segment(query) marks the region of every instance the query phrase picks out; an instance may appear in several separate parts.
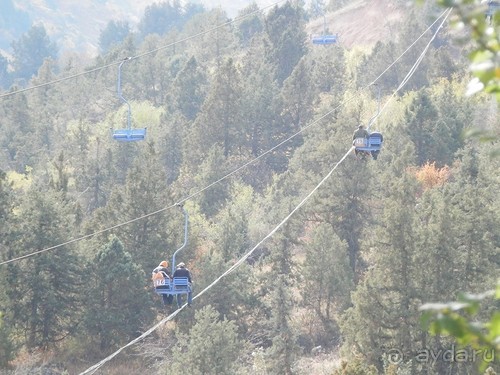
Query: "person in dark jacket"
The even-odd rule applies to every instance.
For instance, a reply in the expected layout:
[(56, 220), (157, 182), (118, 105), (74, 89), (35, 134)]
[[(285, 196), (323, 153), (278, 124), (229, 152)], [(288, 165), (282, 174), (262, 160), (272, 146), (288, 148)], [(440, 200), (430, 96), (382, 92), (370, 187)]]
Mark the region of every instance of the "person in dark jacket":
[[(185, 264), (181, 262), (181, 263), (178, 264), (173, 276), (174, 280), (177, 277), (187, 277), (189, 283), (188, 290), (188, 306), (190, 307), (192, 303), (192, 284), (193, 284), (191, 275), (190, 271), (186, 268)], [(179, 308), (182, 304), (182, 296), (181, 294), (177, 294), (177, 303)]]
[(358, 127), (358, 128), (353, 134), (353, 140), (360, 138), (368, 139), (369, 135), (369, 133), (365, 128), (364, 130), (364, 126), (360, 124)]
[[(368, 142), (368, 139), (370, 135), (368, 131), (364, 128), (364, 126), (360, 124), (357, 129), (353, 134), (353, 145), (357, 147), (359, 147), (366, 146)], [(355, 152), (356, 156), (359, 156), (361, 153), (361, 157), (364, 161), (368, 153), (364, 151), (359, 151), (356, 147)], [(358, 139), (362, 139), (363, 141), (361, 142), (357, 141)]]

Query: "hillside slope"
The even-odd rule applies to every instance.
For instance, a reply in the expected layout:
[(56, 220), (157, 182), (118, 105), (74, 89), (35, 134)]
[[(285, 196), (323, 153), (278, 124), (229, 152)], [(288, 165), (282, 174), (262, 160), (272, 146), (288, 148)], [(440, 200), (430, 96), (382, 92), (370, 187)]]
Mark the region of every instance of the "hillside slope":
[[(100, 33), (111, 20), (127, 20), (134, 31), (143, 14), (146, 7), (156, 2), (162, 2), (157, 0), (123, 0), (87, 1), (83, 2), (75, 0), (34, 0), (28, 3), (21, 0), (1, 0), (0, 25), (0, 49), (8, 56), (11, 42), (20, 38), (29, 28), (31, 24), (43, 23), (50, 38), (57, 43), (61, 52), (72, 51), (94, 55), (98, 52), (98, 42)], [(343, 46), (350, 47), (357, 45), (370, 45), (379, 40), (390, 37), (390, 25), (395, 21), (401, 18), (404, 10), (395, 6), (391, 0), (359, 0), (351, 2), (348, 6), (325, 16), (327, 27), (332, 33), (339, 33)], [(234, 17), (250, 3), (247, 1), (222, 1), (218, 4), (226, 11), (229, 17)], [(311, 34), (323, 33), (323, 18), (311, 20), (307, 28)], [(271, 0), (258, 0), (258, 4), (262, 9), (276, 2)], [(208, 10), (215, 5), (209, 1), (201, 1)]]
[[(371, 45), (380, 40), (385, 40), (391, 37), (391, 25), (400, 20), (404, 16), (405, 8), (395, 5), (392, 1), (384, 0), (359, 0), (352, 2), (347, 6), (335, 12), (329, 13), (325, 16), (326, 24), (326, 28), (329, 33), (338, 34), (342, 45), (349, 48), (358, 45)], [(311, 34), (322, 34), (324, 26), (324, 18), (312, 20), (308, 26), (308, 32)]]

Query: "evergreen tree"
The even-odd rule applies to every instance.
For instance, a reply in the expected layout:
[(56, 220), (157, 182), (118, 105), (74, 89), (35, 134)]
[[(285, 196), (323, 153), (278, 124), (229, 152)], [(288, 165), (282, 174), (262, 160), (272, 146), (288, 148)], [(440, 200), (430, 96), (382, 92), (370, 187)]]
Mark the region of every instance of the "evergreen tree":
[(305, 42), (306, 40), (306, 34), (304, 28), (304, 12), (301, 6), (288, 1), (281, 7), (276, 6), (271, 10), (266, 18), (265, 24), (265, 28), (271, 44), (268, 50), (270, 60), (275, 62), (276, 66), (276, 78), (280, 85), (284, 82), (292, 72), (295, 66), (306, 52)]
[(249, 229), (249, 217), (252, 211), (253, 197), (253, 193), (252, 189), (235, 183), (232, 188), (232, 198), (219, 213), (215, 219), (218, 224), (216, 228), (216, 238), (215, 240), (216, 246), (225, 261), (239, 257), (250, 248)]
[(382, 367), (382, 356), (388, 348), (396, 348), (402, 352), (406, 358), (411, 358), (413, 353), (419, 348), (415, 336), (421, 334), (418, 319), (418, 294), (416, 290), (415, 270), (417, 266), (413, 261), (416, 253), (415, 214), (416, 181), (404, 170), (408, 157), (408, 149), (394, 162), (390, 171), (391, 179), (386, 185), (387, 195), (384, 201), (384, 217), (382, 225), (377, 232), (375, 251), (377, 255), (376, 266), (365, 275), (363, 282), (359, 284), (353, 295), (353, 307), (345, 312), (342, 327), (348, 345), (354, 345), (370, 363)]
[[(170, 192), (166, 184), (166, 175), (160, 157), (152, 142), (136, 159), (127, 176), (125, 186), (117, 186), (111, 196), (106, 207), (97, 212), (92, 226), (97, 228), (104, 227), (109, 227), (111, 223), (120, 223), (147, 215), (166, 206), (166, 202), (170, 201)], [(172, 212), (169, 216), (161, 215), (149, 216), (119, 228), (116, 233), (137, 264), (141, 264), (143, 271), (148, 273), (158, 264), (159, 259), (163, 259), (174, 249), (177, 244), (182, 243), (182, 215)]]
[(6, 89), (10, 86), (11, 82), (11, 78), (9, 73), (8, 68), (9, 63), (6, 57), (2, 54), (0, 54), (0, 88)]
[[(197, 176), (196, 181), (198, 187), (207, 186), (213, 183), (222, 177), (227, 173), (227, 165), (226, 160), (223, 154), (223, 149), (217, 145), (212, 147), (211, 147), (206, 158), (200, 166), (200, 172)], [(203, 213), (210, 217), (216, 214), (223, 206), (229, 195), (229, 182), (226, 180), (218, 183), (203, 192), (200, 197), (200, 208)]]
[(127, 36), (130, 32), (130, 27), (128, 21), (118, 21), (110, 20), (103, 31), (101, 30), (99, 38), (99, 47), (102, 53), (106, 53), (114, 46), (122, 42)]
[(173, 355), (172, 362), (168, 363), (166, 374), (172, 374), (185, 373), (195, 375), (231, 375), (236, 373), (238, 367), (237, 362), (242, 348), (242, 344), (237, 335), (237, 328), (234, 322), (224, 319), (220, 319), (219, 314), (212, 306), (207, 306), (195, 313), (195, 318), (196, 322), (190, 329), (188, 334), (177, 334), (178, 341), (173, 350)]
[(344, 49), (336, 46), (331, 46), (334, 48), (315, 49), (308, 55), (311, 62), (308, 63), (311, 65), (311, 79), (314, 83), (315, 89), (321, 93), (329, 93), (339, 98), (343, 96), (348, 82), (347, 78), (348, 76), (346, 69), (345, 54)]
[(35, 75), (45, 59), (50, 57), (54, 59), (57, 57), (58, 50), (56, 44), (50, 41), (50, 40), (43, 25), (33, 25), (27, 33), (23, 34), (19, 40), (12, 42), (13, 56), (13, 62), (14, 74), (16, 78), (23, 78), (27, 81)]
[(191, 121), (195, 119), (202, 106), (205, 96), (206, 77), (195, 57), (193, 55), (185, 64), (175, 77), (175, 78), (172, 84), (171, 95), (172, 103), (169, 104), (175, 109), (179, 111), (187, 120)]
[[(0, 169), (0, 250), (0, 260), (5, 261), (8, 255), (3, 249), (9, 245), (11, 235), (8, 224), (11, 219), (13, 206), (13, 193), (7, 181), (5, 172)], [(5, 314), (8, 302), (7, 295), (7, 288), (3, 288), (0, 292), (0, 368), (6, 368), (13, 357), (15, 353), (15, 347), (13, 342), (11, 325)], [(0, 285), (7, 285), (6, 274), (6, 267), (0, 267)]]
[(272, 343), (272, 346), (266, 350), (266, 355), (270, 358), (267, 362), (268, 369), (270, 373), (277, 373), (289, 375), (293, 373), (293, 366), (297, 353), (298, 348), (296, 334), (290, 322), (292, 309), (294, 301), (290, 291), (293, 286), (296, 279), (294, 264), (292, 260), (292, 245), (291, 236), (292, 224), (286, 224), (282, 233), (275, 235), (274, 240), (274, 244), (271, 255), (271, 269), (266, 276), (267, 287), (269, 291), (268, 298), (266, 302), (269, 308), (270, 315), (268, 323), (268, 336)]
[(86, 336), (89, 345), (98, 344), (98, 350), (106, 352), (125, 342), (130, 340), (137, 336), (143, 326), (150, 324), (153, 318), (150, 295), (146, 287), (147, 278), (139, 265), (133, 261), (129, 253), (125, 251), (122, 243), (114, 236), (108, 243), (101, 248), (94, 258), (86, 266), (86, 287), (87, 291), (83, 318)]
[[(260, 9), (255, 1), (245, 8), (240, 11), (238, 17), (243, 19), (238, 23), (239, 34), (242, 45), (246, 47), (250, 42), (253, 37), (257, 34), (261, 33), (264, 29), (263, 15), (259, 12), (255, 13)], [(253, 13), (250, 17), (249, 15)]]
[[(398, 56), (397, 53), (397, 47), (394, 41), (390, 40), (386, 42), (378, 41), (373, 48), (370, 54), (362, 56), (356, 72), (356, 82), (358, 88), (366, 86), (384, 72), (387, 67), (388, 62), (395, 61)], [(398, 67), (393, 67), (387, 71), (377, 82), (382, 92), (390, 92), (396, 89), (404, 76)]]
[(500, 213), (498, 209), (497, 190), (499, 182), (494, 171), (498, 169), (498, 160), (492, 160), (478, 153), (476, 149), (468, 145), (459, 154), (457, 165), (451, 172), (455, 178), (447, 187), (446, 194), (451, 205), (454, 209), (453, 223), (457, 241), (454, 259), (457, 260), (457, 273), (461, 283), (455, 290), (465, 290), (479, 293), (485, 289), (485, 284), (495, 283), (496, 271), (499, 267), (498, 250), (500, 246)]
[[(225, 277), (212, 287), (209, 293), (197, 300), (196, 306), (208, 304), (212, 307), (221, 315), (234, 322), (237, 326), (240, 333), (250, 334), (253, 326), (258, 326), (262, 313), (258, 310), (263, 306), (254, 292), (255, 279), (252, 275), (253, 271), (246, 263), (239, 267), (237, 271)], [(197, 268), (202, 271), (196, 281), (196, 289), (202, 290), (209, 285), (223, 273), (234, 264), (234, 258), (229, 261), (224, 261), (220, 252), (216, 248), (201, 257), (197, 263)]]
[(180, 1), (176, 0), (171, 1), (167, 1), (159, 3), (154, 3), (146, 7), (143, 17), (138, 26), (142, 38), (145, 38), (149, 34), (154, 34), (163, 35), (172, 29), (180, 27), (183, 19), (182, 14), (182, 9)]
[(324, 345), (334, 337), (336, 333), (335, 315), (348, 307), (350, 303), (350, 294), (354, 287), (354, 277), (349, 261), (347, 243), (340, 240), (329, 224), (320, 224), (312, 233), (312, 240), (310, 244), (306, 244), (306, 256), (305, 263), (302, 269), (303, 287), (301, 291), (305, 304), (309, 306), (320, 320), (325, 331), (324, 337), (328, 340)]
[(236, 153), (238, 149), (236, 146), (241, 144), (243, 140), (243, 132), (241, 128), (242, 110), (242, 91), (240, 74), (235, 65), (233, 59), (228, 59), (225, 63), (223, 68), (219, 69), (216, 75), (212, 86), (202, 107), (202, 111), (193, 125), (197, 144), (205, 144), (212, 145), (217, 144), (222, 147), (225, 158), (229, 157), (230, 153)]
[(32, 114), (29, 110), (27, 96), (20, 94), (5, 99), (0, 108), (3, 130), (0, 135), (0, 148), (5, 167), (3, 167), (24, 173), (26, 166), (31, 166), (35, 164), (33, 156), (38, 148), (34, 136), (34, 127), (32, 121)]
[[(203, 62), (204, 65), (216, 65), (218, 69), (222, 68), (224, 60), (232, 56), (238, 44), (237, 36), (233, 29), (233, 25), (228, 23), (228, 18), (226, 13), (219, 8), (215, 8), (210, 11), (200, 14), (196, 14), (185, 26), (183, 30), (183, 35), (189, 36), (198, 35), (198, 37), (190, 41), (186, 51), (188, 56), (194, 56), (198, 62)], [(213, 32), (200, 34), (199, 32), (211, 30)]]
[[(25, 344), (30, 348), (48, 348), (74, 331), (81, 299), (79, 294), (82, 272), (79, 264), (81, 260), (66, 245), (56, 251), (46, 252), (27, 263), (15, 263), (8, 266), (6, 273), (6, 279), (10, 286), (6, 293), (9, 301), (7, 314), (11, 316), (15, 329), (24, 336)], [(62, 194), (49, 190), (42, 193), (32, 188), (16, 210), (18, 214), (13, 232), (18, 240), (10, 242), (9, 259), (27, 252), (46, 248), (65, 242), (72, 231), (74, 220), (74, 213), (64, 201)]]
[[(0, 368), (9, 368), (9, 362), (13, 359), (13, 355), (15, 351), (13, 343), (11, 337), (11, 333), (9, 328), (4, 323), (2, 311), (0, 311)], [(1, 295), (0, 300), (1, 302)]]
[(160, 148), (162, 151), (166, 174), (166, 179), (167, 185), (172, 184), (180, 175), (182, 167), (184, 163), (184, 152), (183, 147), (186, 124), (186, 120), (180, 116), (175, 116), (169, 119), (165, 113), (162, 117), (162, 123), (166, 123), (165, 129), (166, 131), (166, 135)]
[(312, 115), (313, 102), (316, 95), (314, 88), (310, 83), (312, 77), (310, 73), (311, 67), (307, 65), (307, 61), (304, 57), (298, 63), (288, 78), (284, 81), (282, 90), (283, 102), (283, 115), (285, 119), (285, 123), (290, 123), (292, 128), (292, 132), (298, 130), (307, 125)]
[(439, 119), (437, 109), (432, 102), (428, 94), (424, 89), (417, 93), (417, 97), (413, 100), (405, 115), (409, 134), (415, 146), (417, 158), (417, 165), (423, 165), (427, 160), (435, 161), (439, 161), (438, 165), (441, 166), (442, 164), (437, 158), (436, 151), (441, 144), (443, 140), (434, 137), (436, 129), (445, 126), (443, 122), (436, 123), (436, 119)]
[[(251, 153), (255, 157), (268, 150), (291, 135), (294, 127), (286, 125), (281, 114), (283, 105), (277, 82), (274, 78), (273, 66), (265, 58), (265, 49), (268, 42), (266, 38), (255, 37), (252, 44), (247, 52), (242, 70), (243, 76), (243, 94), (244, 100), (242, 123), (246, 134), (245, 138), (248, 143), (248, 147)], [(283, 172), (286, 168), (288, 162), (287, 157), (291, 151), (300, 141), (294, 140), (281, 147), (265, 157), (265, 162), (255, 166), (255, 177), (252, 182), (252, 186), (257, 187), (256, 181), (261, 181), (265, 184), (269, 182), (271, 172)]]

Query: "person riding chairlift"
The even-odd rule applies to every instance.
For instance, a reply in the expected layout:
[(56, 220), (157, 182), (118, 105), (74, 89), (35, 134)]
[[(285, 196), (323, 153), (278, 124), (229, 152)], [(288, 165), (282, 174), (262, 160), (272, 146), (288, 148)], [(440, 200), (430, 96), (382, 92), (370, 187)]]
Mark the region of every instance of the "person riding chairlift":
[[(156, 289), (164, 289), (169, 287), (162, 285), (162, 281), (165, 279), (171, 280), (170, 272), (168, 268), (168, 261), (162, 261), (152, 272), (152, 278), (154, 285)], [(173, 295), (162, 294), (163, 305), (171, 305), (173, 301)]]
[[(368, 131), (366, 130), (362, 124), (360, 124), (357, 129), (353, 134), (353, 145), (356, 146), (366, 146), (368, 142), (368, 139), (370, 135)], [(363, 151), (359, 151), (355, 148), (355, 155), (357, 156), (361, 155), (363, 159), (366, 157), (367, 153)]]

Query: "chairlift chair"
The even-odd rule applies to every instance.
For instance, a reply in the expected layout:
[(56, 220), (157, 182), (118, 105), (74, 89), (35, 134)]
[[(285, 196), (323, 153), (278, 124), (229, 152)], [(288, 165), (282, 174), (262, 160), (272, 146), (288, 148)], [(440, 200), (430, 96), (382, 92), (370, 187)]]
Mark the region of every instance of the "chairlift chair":
[(126, 104), (128, 108), (127, 115), (127, 129), (122, 129), (112, 130), (112, 135), (115, 140), (122, 142), (132, 142), (137, 141), (144, 140), (146, 135), (146, 128), (131, 128), (131, 107), (128, 101), (122, 96), (121, 85), (121, 72), (122, 66), (126, 61), (131, 59), (127, 57), (120, 63), (118, 71), (118, 78), (117, 89), (118, 97)]
[(313, 35), (311, 40), (313, 44), (320, 45), (327, 45), (336, 44), (338, 40), (338, 34), (327, 34), (326, 31), (326, 16), (324, 16), (324, 24), (323, 31), (322, 35)]

